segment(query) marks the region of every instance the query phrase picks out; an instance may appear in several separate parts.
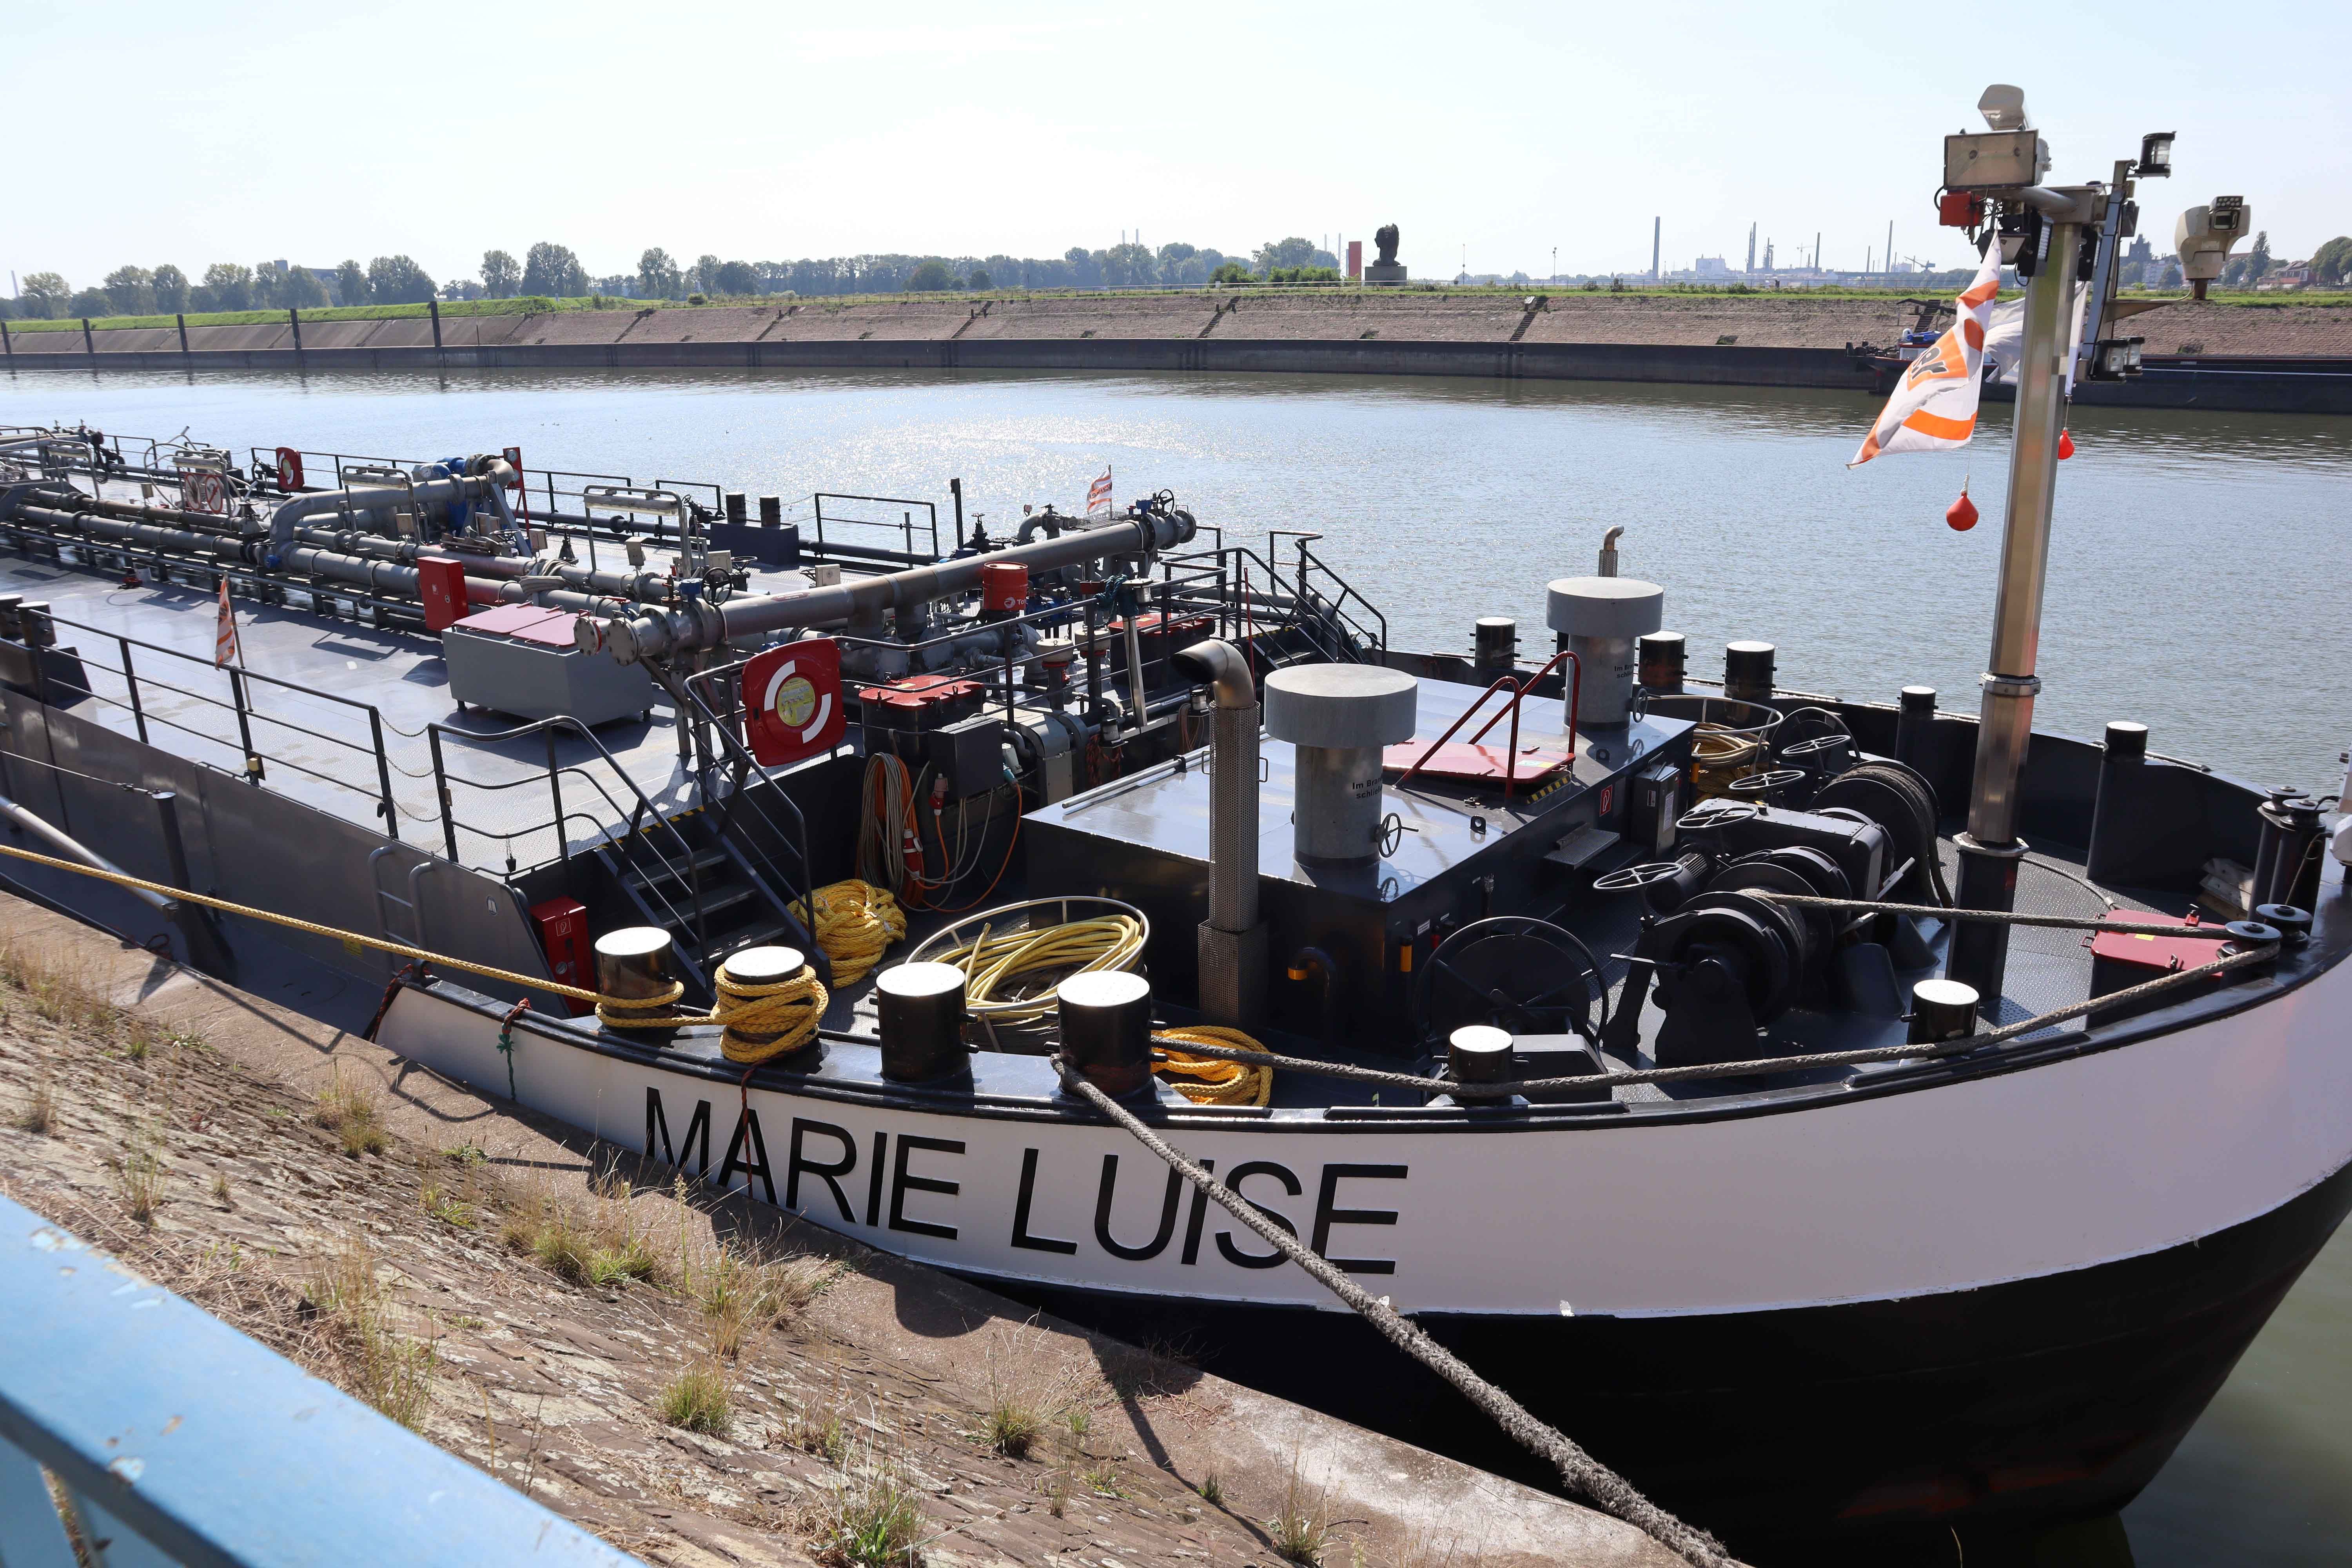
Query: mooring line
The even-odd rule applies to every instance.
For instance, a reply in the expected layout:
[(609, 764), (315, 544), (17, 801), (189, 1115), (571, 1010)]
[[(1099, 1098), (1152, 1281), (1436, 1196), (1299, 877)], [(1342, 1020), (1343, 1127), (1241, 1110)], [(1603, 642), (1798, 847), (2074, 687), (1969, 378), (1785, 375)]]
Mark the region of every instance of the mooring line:
[(1367, 1320), (1389, 1340), (1445, 1380), (1519, 1443), (1553, 1466), (1566, 1487), (1608, 1513), (1641, 1530), (1698, 1568), (1728, 1568), (1733, 1561), (1713, 1537), (1659, 1508), (1628, 1482), (1492, 1384), (1380, 1298), (1373, 1297), (1171, 1145), (1059, 1056), (1052, 1058), (1066, 1085), (1122, 1128), (1206, 1195)]
[(1950, 1057), (1985, 1048), (2095, 1011), (2140, 1001), (2166, 991), (2276, 956), (2276, 944), (2266, 943), (1983, 1032), (1950, 1040), (1671, 1068), (1656, 1068), (1476, 1085), (1263, 1052), (1240, 1052), (1207, 1044), (1153, 1037), (1154, 1044), (1202, 1056), (1428, 1093), (1475, 1096), (1525, 1095), (1616, 1084), (1662, 1083), (1716, 1078), (1752, 1076), (1811, 1068)]

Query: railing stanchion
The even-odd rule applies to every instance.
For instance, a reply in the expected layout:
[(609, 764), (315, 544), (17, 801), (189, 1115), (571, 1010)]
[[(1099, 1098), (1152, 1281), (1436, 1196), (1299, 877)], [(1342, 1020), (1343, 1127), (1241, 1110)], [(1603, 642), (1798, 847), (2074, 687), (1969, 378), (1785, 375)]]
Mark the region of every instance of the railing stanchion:
[(544, 732), (548, 763), (549, 781), (559, 858), (567, 864), (570, 858), (561, 790), (554, 729), (551, 728)]
[(232, 665), (229, 669), (230, 685), (243, 746), (247, 782), (258, 786), (262, 781), (261, 760), (255, 749), (242, 670)]
[(373, 743), (378, 772), (383, 814), (387, 836), (395, 839), (400, 837), (397, 810), (393, 793), (390, 770), (380, 710), (372, 705), (368, 709)]
[(122, 669), (126, 683), (130, 705), (133, 714), (138, 739), (144, 744), (149, 741), (146, 721), (140, 695), (130, 643), (126, 637), (117, 637), (122, 658)]
[(453, 863), (460, 863), (459, 859), (452, 799), (445, 767), (440, 724), (433, 723), (428, 726), (429, 745), (436, 794), (444, 828), (447, 858)]

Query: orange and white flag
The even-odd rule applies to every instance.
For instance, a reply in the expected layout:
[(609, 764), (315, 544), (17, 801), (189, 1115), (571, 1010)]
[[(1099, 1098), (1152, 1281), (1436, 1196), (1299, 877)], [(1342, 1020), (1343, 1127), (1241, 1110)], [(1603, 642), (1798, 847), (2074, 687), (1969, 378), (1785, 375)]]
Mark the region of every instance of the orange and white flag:
[(1962, 446), (1971, 438), (1978, 418), (1987, 332), (1999, 288), (2000, 255), (1998, 246), (1989, 247), (1982, 266), (1969, 289), (1958, 296), (1956, 322), (1910, 364), (1849, 467), (1857, 466), (1883, 454), (1947, 449)]
[(224, 577), (220, 583), (216, 626), (215, 667), (220, 668), (227, 667), (233, 662), (241, 668), (242, 657), (236, 625), (231, 604), (227, 581)]

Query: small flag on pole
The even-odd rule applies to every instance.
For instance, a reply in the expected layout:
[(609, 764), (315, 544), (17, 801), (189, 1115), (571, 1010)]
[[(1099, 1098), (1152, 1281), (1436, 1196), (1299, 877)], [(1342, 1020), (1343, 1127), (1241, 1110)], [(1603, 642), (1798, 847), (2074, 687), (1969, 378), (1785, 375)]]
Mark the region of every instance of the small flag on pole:
[(242, 661), (241, 647), (230, 599), (227, 581), (225, 577), (220, 583), (216, 626), (215, 668), (226, 668), (233, 662), (241, 668)]
[(1089, 491), (1087, 510), (1088, 517), (1098, 513), (1108, 515), (1113, 506), (1113, 480), (1110, 468), (1107, 466), (1104, 475), (1093, 482)]

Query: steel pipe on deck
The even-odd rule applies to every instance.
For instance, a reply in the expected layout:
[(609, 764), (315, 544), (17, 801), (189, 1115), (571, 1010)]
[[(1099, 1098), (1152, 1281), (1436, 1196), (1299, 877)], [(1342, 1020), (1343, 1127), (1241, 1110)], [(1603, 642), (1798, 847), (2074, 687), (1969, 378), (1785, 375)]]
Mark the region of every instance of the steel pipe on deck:
[(609, 651), (624, 664), (769, 633), (867, 619), (978, 589), (983, 565), (1013, 563), (1039, 572), (1118, 555), (1145, 555), (1191, 541), (1197, 529), (1192, 515), (1180, 510), (1130, 517), (1033, 544), (866, 577), (798, 593), (738, 600), (722, 606), (701, 603), (642, 611), (634, 616), (580, 621), (575, 627), (576, 645), (583, 652)]
[(499, 458), (476, 457), (467, 463), (476, 471), (466, 475), (417, 480), (407, 488), (371, 485), (303, 493), (278, 507), (270, 515), (268, 533), (273, 549), (281, 551), (292, 544), (296, 528), (308, 519), (322, 515), (339, 515), (345, 511), (378, 510), (410, 503), (440, 504), (489, 500), (511, 526), (512, 517), (503, 495), (509, 481), (516, 477), (513, 468)]

